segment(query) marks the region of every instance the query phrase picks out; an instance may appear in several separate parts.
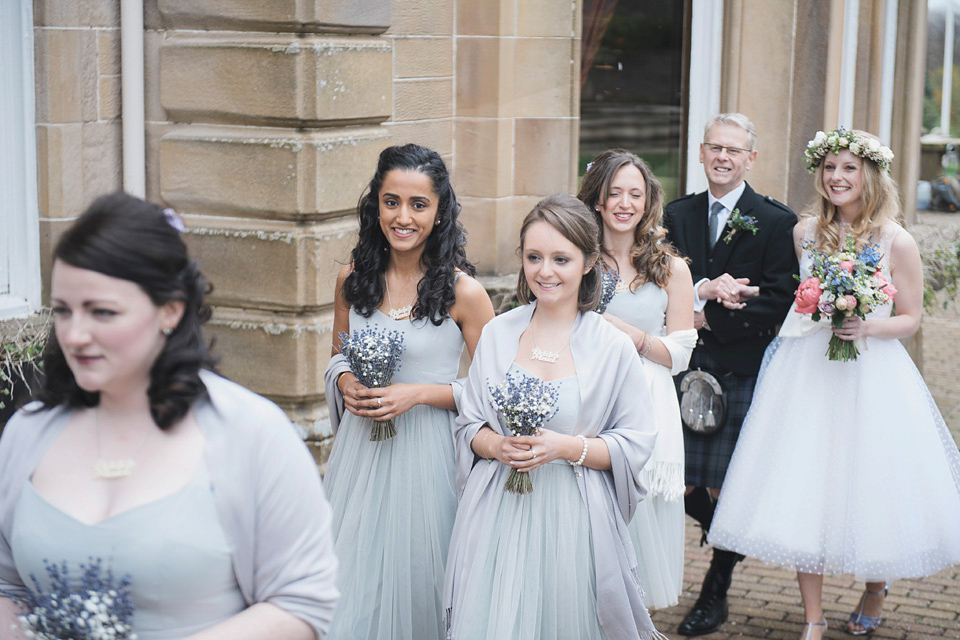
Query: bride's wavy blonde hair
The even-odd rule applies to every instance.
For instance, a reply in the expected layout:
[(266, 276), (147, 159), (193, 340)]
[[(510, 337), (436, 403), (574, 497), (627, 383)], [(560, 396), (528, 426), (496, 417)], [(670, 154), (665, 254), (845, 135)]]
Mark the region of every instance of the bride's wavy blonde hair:
[[(899, 221), (902, 215), (898, 189), (893, 179), (872, 160), (862, 157), (862, 185), (859, 210), (849, 229), (854, 236), (858, 247), (868, 243), (873, 236), (878, 236), (883, 225), (891, 221)], [(837, 207), (832, 204), (823, 183), (823, 176), (825, 160), (815, 170), (815, 188), (820, 196), (801, 213), (801, 218), (811, 218), (816, 219), (815, 247), (828, 253), (835, 253), (841, 246), (844, 239), (841, 234), (841, 226)], [(854, 130), (858, 137), (865, 139), (873, 139), (879, 141), (874, 135), (860, 130)]]

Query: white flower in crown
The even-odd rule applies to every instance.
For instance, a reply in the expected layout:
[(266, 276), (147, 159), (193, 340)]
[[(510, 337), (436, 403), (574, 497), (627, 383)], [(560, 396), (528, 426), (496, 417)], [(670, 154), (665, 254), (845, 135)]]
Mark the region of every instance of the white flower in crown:
[(894, 155), (890, 149), (871, 137), (862, 137), (853, 131), (849, 131), (840, 126), (836, 130), (825, 134), (821, 131), (817, 132), (813, 139), (807, 145), (803, 155), (807, 158), (806, 166), (809, 172), (813, 173), (828, 153), (838, 154), (841, 150), (846, 149), (862, 158), (869, 159), (881, 169), (888, 172)]

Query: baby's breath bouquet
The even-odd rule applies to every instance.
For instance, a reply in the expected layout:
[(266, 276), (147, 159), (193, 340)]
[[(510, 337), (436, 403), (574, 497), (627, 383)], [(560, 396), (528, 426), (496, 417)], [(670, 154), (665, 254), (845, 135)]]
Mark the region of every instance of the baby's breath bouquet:
[(130, 595), (131, 583), (128, 575), (116, 583), (110, 569), (102, 573), (100, 560), (91, 558), (88, 564), (78, 565), (82, 573), (78, 581), (71, 580), (66, 561), (59, 565), (44, 563), (50, 582), (50, 591), (44, 592), (36, 576), (30, 575), (35, 589), (28, 589), (25, 597), (8, 596), (18, 604), (21, 610), (18, 618), (25, 637), (36, 640), (137, 640), (131, 624), (134, 608)]
[[(812, 254), (811, 276), (800, 283), (795, 300), (795, 312), (810, 315), (815, 322), (824, 317), (829, 318), (833, 327), (840, 328), (845, 318), (854, 315), (864, 319), (871, 310), (892, 300), (898, 291), (889, 283), (879, 265), (882, 255), (877, 244), (867, 244), (857, 249), (853, 235), (847, 234), (844, 248), (833, 256), (817, 249), (809, 241), (802, 247)], [(826, 356), (833, 361), (849, 361), (858, 359), (859, 351), (855, 342), (841, 339), (834, 334), (829, 341)]]
[(617, 287), (621, 280), (618, 271), (614, 270), (610, 271), (601, 268), (601, 296), (595, 308), (596, 313), (603, 314), (609, 304), (613, 299), (617, 292)]
[[(390, 385), (393, 376), (401, 367), (401, 357), (404, 350), (404, 334), (397, 330), (388, 331), (375, 325), (369, 325), (350, 334), (341, 331), (338, 337), (341, 344), (340, 350), (351, 370), (361, 384), (369, 388), (382, 388)], [(394, 437), (397, 432), (392, 420), (383, 421), (373, 420), (370, 441), (382, 441)]]
[[(524, 436), (535, 435), (546, 421), (550, 419), (557, 411), (558, 393), (556, 387), (533, 376), (508, 373), (503, 381), (497, 386), (488, 386), (491, 394), (490, 405), (500, 413), (506, 425), (514, 436)], [(504, 489), (512, 493), (525, 494), (532, 492), (533, 488), (529, 473), (511, 470)]]

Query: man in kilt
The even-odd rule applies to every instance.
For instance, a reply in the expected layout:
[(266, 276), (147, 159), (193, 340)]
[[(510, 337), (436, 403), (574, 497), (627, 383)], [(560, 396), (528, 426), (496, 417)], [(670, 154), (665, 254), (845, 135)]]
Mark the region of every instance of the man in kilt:
[[(755, 127), (742, 113), (720, 114), (706, 124), (699, 154), (709, 185), (708, 191), (683, 197), (666, 205), (665, 222), (672, 244), (691, 261), (690, 267), (695, 284), (695, 326), (700, 336), (690, 362), (690, 369), (676, 377), (679, 392), (684, 377), (692, 370), (712, 374), (723, 394), (723, 415), (702, 410), (702, 398), (683, 407), (686, 487), (685, 512), (699, 522), (706, 538), (722, 483), (750, 403), (764, 351), (774, 337), (794, 298), (798, 265), (791, 235), (797, 216), (785, 205), (755, 192), (744, 180), (757, 157)], [(677, 630), (680, 634), (692, 636), (713, 632), (727, 620), (727, 594), (734, 566), (744, 556), (716, 548), (698, 599)], [(700, 413), (688, 408), (691, 404), (701, 407)]]

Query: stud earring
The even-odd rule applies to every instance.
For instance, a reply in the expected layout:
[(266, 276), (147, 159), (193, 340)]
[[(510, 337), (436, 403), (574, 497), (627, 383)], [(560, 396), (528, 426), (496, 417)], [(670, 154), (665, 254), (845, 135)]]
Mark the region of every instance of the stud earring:
[(172, 328), (167, 327), (169, 328), (166, 328), (162, 329), (162, 334), (165, 336), (169, 337), (172, 333)]

